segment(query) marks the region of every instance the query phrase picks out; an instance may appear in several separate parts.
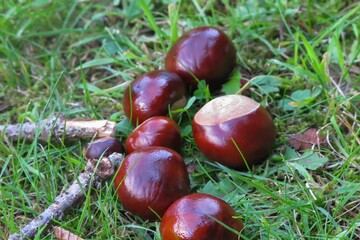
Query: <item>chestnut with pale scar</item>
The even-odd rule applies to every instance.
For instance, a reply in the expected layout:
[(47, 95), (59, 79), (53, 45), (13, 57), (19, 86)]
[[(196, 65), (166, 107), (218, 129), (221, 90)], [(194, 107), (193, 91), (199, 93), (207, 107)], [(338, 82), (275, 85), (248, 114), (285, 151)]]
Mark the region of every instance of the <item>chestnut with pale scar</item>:
[(192, 123), (192, 128), (195, 142), (201, 152), (209, 159), (220, 163), (234, 169), (243, 169), (262, 162), (269, 156), (275, 143), (276, 130), (270, 115), (259, 103), (247, 97), (239, 95), (226, 95), (214, 99), (206, 104), (196, 113)]

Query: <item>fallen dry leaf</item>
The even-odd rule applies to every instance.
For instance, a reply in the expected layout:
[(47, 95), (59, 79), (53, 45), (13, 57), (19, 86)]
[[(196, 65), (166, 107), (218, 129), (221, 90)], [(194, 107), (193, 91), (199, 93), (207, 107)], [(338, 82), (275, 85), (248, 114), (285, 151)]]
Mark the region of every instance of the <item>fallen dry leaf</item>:
[(302, 134), (295, 134), (290, 137), (289, 142), (292, 147), (296, 150), (305, 150), (312, 149), (313, 145), (317, 144), (318, 145), (325, 142), (325, 139), (319, 134), (317, 129), (311, 128), (307, 130)]
[(60, 227), (55, 226), (53, 227), (55, 238), (59, 240), (84, 240), (84, 239)]

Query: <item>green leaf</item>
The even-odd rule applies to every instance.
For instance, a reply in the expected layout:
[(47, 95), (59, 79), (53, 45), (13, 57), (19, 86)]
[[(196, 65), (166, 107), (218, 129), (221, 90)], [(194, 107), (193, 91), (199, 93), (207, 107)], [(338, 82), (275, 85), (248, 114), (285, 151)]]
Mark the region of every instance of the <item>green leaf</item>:
[(293, 99), (295, 101), (300, 102), (307, 99), (311, 96), (311, 93), (309, 89), (304, 89), (306, 90), (298, 90), (292, 93), (291, 95), (291, 99)]
[(310, 105), (321, 93), (323, 88), (319, 87), (311, 91), (310, 89), (298, 90), (292, 93), (289, 98), (285, 98), (279, 101), (279, 107), (285, 110), (285, 111), (289, 111), (293, 110), (297, 108), (302, 108), (302, 107)]
[(108, 55), (112, 56), (119, 52), (120, 50), (118, 45), (113, 41), (105, 41), (103, 45), (104, 49), (107, 53)]
[(51, 4), (52, 1), (50, 0), (35, 0), (37, 1), (33, 1), (30, 5), (30, 7), (44, 7), (46, 5)]
[(240, 89), (241, 87), (241, 80), (242, 76), (240, 72), (241, 71), (235, 71), (233, 75), (231, 77), (226, 83), (222, 85), (222, 89), (221, 89), (226, 95), (233, 94), (237, 93)]
[(194, 103), (196, 101), (196, 97), (194, 96), (192, 96), (188, 101), (185, 107), (183, 108), (186, 110), (190, 109), (190, 108)]
[(109, 118), (110, 121), (115, 121), (115, 122), (119, 120), (122, 115), (122, 113), (118, 112), (114, 112), (114, 114), (113, 112)]
[(308, 105), (319, 96), (322, 91), (322, 88), (320, 87), (312, 91), (308, 89), (302, 90), (298, 90), (292, 93), (290, 97), (290, 98), (298, 103), (298, 106), (301, 106)]
[(292, 104), (292, 100), (288, 98), (284, 98), (286, 99), (281, 99), (279, 102), (278, 106), (280, 107), (278, 108), (281, 108), (286, 111), (291, 111), (295, 109), (295, 108), (296, 107), (292, 106), (291, 102)]
[(211, 98), (211, 94), (208, 86), (205, 80), (202, 80), (198, 82), (198, 86), (196, 90), (194, 92), (194, 96), (199, 100), (204, 100), (209, 101)]
[(286, 159), (289, 164), (293, 165), (293, 163), (297, 164), (306, 169), (312, 170), (316, 170), (321, 167), (327, 162), (329, 161), (329, 159), (325, 157), (320, 156), (318, 153), (314, 152), (311, 150), (304, 151), (303, 155), (299, 155), (294, 149), (288, 148), (287, 148), (284, 154), (284, 158)]
[(329, 161), (329, 159), (325, 157), (320, 156), (318, 153), (314, 153), (313, 151), (309, 150), (307, 151), (305, 151), (301, 158), (298, 161), (298, 163), (302, 165), (304, 167), (311, 170), (315, 170), (321, 167), (327, 162)]
[(284, 16), (290, 17), (288, 16), (293, 16), (299, 12), (299, 8), (287, 8), (289, 9), (285, 9)]
[(205, 184), (203, 188), (199, 189), (199, 191), (197, 192), (209, 194), (220, 198), (228, 202), (230, 201), (234, 202), (238, 202), (242, 197), (243, 199), (243, 195), (238, 192), (245, 193), (246, 193), (250, 191), (248, 185), (240, 184), (242, 185), (235, 185), (232, 180), (229, 179), (229, 177), (227, 177), (222, 179), (221, 178), (220, 182), (209, 181)]
[[(127, 21), (130, 21), (139, 16), (142, 14), (142, 11), (138, 1), (131, 1), (131, 3), (127, 9), (123, 11), (123, 12), (125, 16)], [(149, 9), (153, 10), (153, 5), (148, 3), (150, 3), (150, 1), (146, 1), (146, 4), (149, 4)]]
[(187, 125), (183, 128), (181, 128), (181, 136), (183, 137), (188, 136), (192, 133), (192, 129), (191, 125)]
[(262, 76), (257, 76), (250, 80), (251, 84), (259, 89), (261, 93), (266, 94), (272, 93), (275, 92), (279, 92), (279, 86), (281, 82), (277, 77), (268, 75), (260, 75)]
[(307, 180), (312, 180), (312, 178), (308, 171), (300, 164), (299, 164), (295, 162), (288, 162), (288, 166), (292, 167), (293, 168), (298, 171), (300, 175), (301, 175)]
[(126, 136), (130, 134), (134, 129), (134, 128), (130, 121), (126, 118), (122, 119), (121, 121), (116, 124), (116, 128), (117, 132), (120, 132), (126, 135)]
[(284, 154), (284, 157), (286, 160), (295, 159), (299, 157), (298, 153), (295, 150), (295, 149), (288, 147), (287, 147)]

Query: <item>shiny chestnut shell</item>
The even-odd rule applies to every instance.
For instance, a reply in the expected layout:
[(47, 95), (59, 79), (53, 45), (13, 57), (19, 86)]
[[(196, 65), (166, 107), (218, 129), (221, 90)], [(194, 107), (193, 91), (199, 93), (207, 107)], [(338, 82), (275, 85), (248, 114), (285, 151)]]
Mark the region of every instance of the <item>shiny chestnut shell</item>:
[(195, 142), (201, 152), (209, 159), (235, 169), (246, 169), (246, 163), (250, 166), (260, 163), (268, 157), (275, 143), (276, 130), (270, 115), (259, 103), (247, 97), (238, 95), (226, 95), (214, 99), (206, 104), (196, 113), (192, 122), (192, 129)]
[(183, 159), (178, 153), (171, 149), (163, 147), (150, 147), (136, 150), (131, 153), (124, 159), (120, 168), (116, 175), (114, 182), (115, 188), (120, 201), (128, 211), (145, 219), (152, 220), (156, 220), (163, 215), (169, 205), (179, 198), (189, 193), (190, 186), (188, 173)]
[(83, 153), (87, 160), (88, 159), (98, 159), (103, 156), (104, 157), (106, 157), (110, 155), (115, 152), (120, 153), (124, 153), (125, 151), (123, 146), (121, 142), (114, 138), (110, 137), (104, 137), (87, 144), (83, 149)]
[(167, 116), (169, 109), (174, 110), (184, 106), (186, 103), (186, 85), (183, 81), (177, 74), (163, 70), (153, 71), (142, 75), (135, 79), (127, 88), (124, 93), (123, 100), (123, 109), (125, 114), (131, 121), (135, 125), (142, 123), (147, 119), (154, 116)]
[(237, 215), (233, 208), (229, 204), (222, 200), (211, 195), (200, 193), (194, 193), (183, 197), (172, 203), (163, 216), (160, 226), (160, 232), (163, 240), (236, 240), (240, 239), (238, 235), (227, 229), (218, 222), (220, 222), (239, 232), (243, 229), (243, 225), (240, 220), (232, 217)]
[(236, 51), (232, 42), (224, 32), (214, 27), (198, 27), (187, 32), (172, 46), (165, 59), (165, 66), (166, 70), (176, 73), (189, 84), (194, 88), (197, 86), (197, 82), (194, 76), (199, 80), (205, 80), (210, 87), (210, 89), (216, 89), (226, 82), (229, 76), (236, 64)]
[(137, 149), (153, 146), (161, 146), (166, 147), (179, 151), (181, 147), (181, 137), (180, 130), (176, 122), (169, 118), (164, 116), (156, 116), (148, 119), (138, 126), (127, 138), (125, 147), (128, 154)]

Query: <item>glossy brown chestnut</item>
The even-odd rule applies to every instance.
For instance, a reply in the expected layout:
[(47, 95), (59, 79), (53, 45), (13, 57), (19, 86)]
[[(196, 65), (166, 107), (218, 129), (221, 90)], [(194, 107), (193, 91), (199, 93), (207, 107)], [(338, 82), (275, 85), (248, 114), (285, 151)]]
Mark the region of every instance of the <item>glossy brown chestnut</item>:
[(178, 153), (171, 149), (163, 147), (149, 147), (141, 149), (135, 150), (125, 158), (115, 178), (114, 183), (120, 201), (127, 210), (145, 219), (152, 220), (156, 220), (160, 218), (171, 203), (183, 196), (189, 193), (190, 186), (188, 173), (183, 159)]
[(224, 83), (227, 81), (229, 75), (236, 65), (236, 51), (232, 42), (224, 32), (214, 27), (198, 27), (187, 32), (172, 46), (165, 59), (165, 68), (169, 71), (176, 73), (189, 84), (194, 88), (197, 86), (197, 80), (205, 80), (212, 90), (219, 88)]
[(270, 115), (259, 103), (247, 97), (239, 95), (226, 95), (214, 99), (203, 106), (195, 115), (192, 124), (192, 128), (195, 142), (202, 153), (209, 159), (215, 161), (234, 169), (246, 169), (246, 163), (250, 166), (262, 162), (270, 154), (275, 143), (275, 137), (276, 133), (274, 124)]
[(167, 116), (169, 109), (174, 110), (183, 107), (186, 103), (186, 86), (182, 79), (177, 74), (166, 71), (153, 71), (142, 75), (135, 79), (124, 92), (123, 103), (123, 107), (125, 114), (131, 121), (135, 125), (142, 123), (147, 119), (154, 116)]
[(170, 148), (176, 151), (179, 151), (181, 147), (181, 137), (180, 130), (176, 122), (167, 117), (163, 116), (156, 116), (148, 119), (138, 126), (127, 138), (125, 147), (128, 154), (137, 149), (153, 146), (161, 146)]
[(238, 219), (232, 217), (237, 215), (233, 208), (229, 204), (222, 200), (211, 195), (200, 193), (192, 193), (194, 194), (187, 195), (172, 203), (165, 213), (160, 224), (160, 231), (162, 240), (236, 240), (240, 239), (237, 234), (229, 230), (219, 223), (220, 222), (239, 232), (243, 229), (243, 223)]
[(115, 152), (120, 153), (124, 153), (125, 151), (123, 146), (121, 142), (114, 138), (110, 137), (104, 137), (106, 138), (101, 138), (94, 141), (86, 145), (83, 149), (83, 153), (87, 160), (88, 159), (98, 159), (103, 156), (104, 157), (106, 157), (110, 155)]

